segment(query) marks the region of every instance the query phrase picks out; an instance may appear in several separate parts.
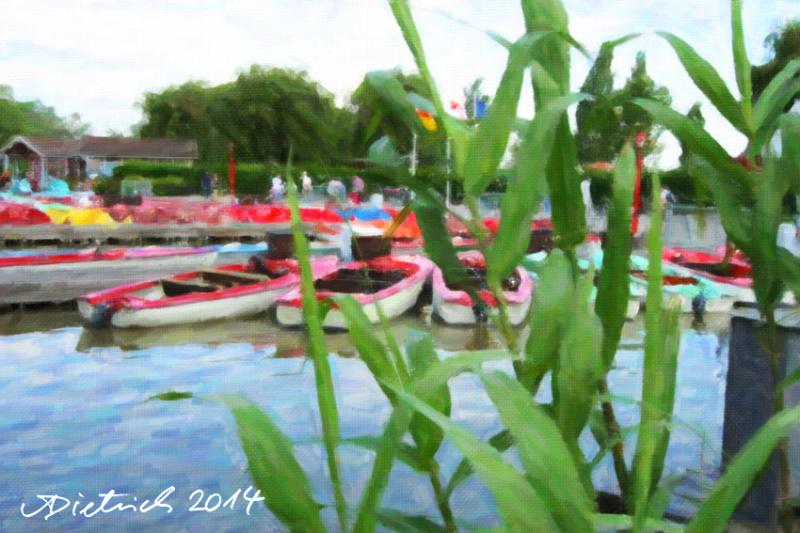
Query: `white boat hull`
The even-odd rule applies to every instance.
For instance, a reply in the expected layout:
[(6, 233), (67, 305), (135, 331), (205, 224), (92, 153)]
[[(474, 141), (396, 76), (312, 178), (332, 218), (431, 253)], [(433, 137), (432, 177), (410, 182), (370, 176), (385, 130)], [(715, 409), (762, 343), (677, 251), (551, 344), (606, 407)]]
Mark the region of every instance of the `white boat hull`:
[[(271, 307), (277, 299), (291, 289), (291, 285), (272, 290), (205, 301), (153, 308), (141, 309), (122, 308), (113, 313), (110, 325), (121, 328), (140, 327), (154, 327), (201, 322), (257, 314), (265, 311)], [(78, 300), (79, 313), (90, 323), (98, 310), (97, 307), (84, 300)]]
[(147, 257), (104, 261), (67, 263), (44, 265), (18, 266), (0, 268), (0, 305), (20, 303), (53, 302), (68, 301), (87, 293), (109, 288), (123, 284), (168, 276), (183, 272), (201, 269), (213, 265), (218, 255), (214, 250), (209, 252), (161, 257)]
[[(477, 324), (477, 319), (471, 307), (455, 303), (447, 302), (435, 294), (433, 298), (433, 305), (434, 313), (443, 321), (448, 324), (455, 325), (472, 325)], [(509, 321), (514, 326), (518, 326), (524, 321), (528, 314), (531, 302), (530, 299), (524, 302), (516, 304), (510, 304), (507, 306)]]
[[(398, 317), (413, 307), (417, 301), (425, 283), (425, 278), (416, 283), (392, 295), (362, 306), (364, 312), (371, 323), (375, 324), (379, 322), (378, 306), (380, 306), (384, 316), (387, 320)], [(305, 324), (302, 308), (290, 305), (283, 305), (279, 303), (277, 307), (276, 318), (281, 325), (288, 327), (296, 327)], [(328, 312), (323, 323), (323, 327), (333, 329), (347, 329), (347, 323), (344, 316), (339, 309), (334, 308)]]

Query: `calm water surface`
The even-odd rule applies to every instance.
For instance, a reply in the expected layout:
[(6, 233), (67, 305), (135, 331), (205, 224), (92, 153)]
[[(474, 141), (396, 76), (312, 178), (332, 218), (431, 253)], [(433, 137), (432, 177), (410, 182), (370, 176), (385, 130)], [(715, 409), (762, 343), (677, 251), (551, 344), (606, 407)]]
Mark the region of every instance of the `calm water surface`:
[[(320, 436), (312, 365), (304, 360), (305, 346), (302, 333), (280, 330), (266, 317), (156, 330), (84, 330), (75, 311), (61, 308), (7, 312), (0, 315), (0, 531), (278, 531), (283, 530), (262, 504), (253, 504), (248, 517), (242, 494), (251, 483), (230, 412), (212, 398), (219, 394), (244, 395), (265, 409), (294, 441), (297, 456), (310, 477), (317, 500), (329, 505), (330, 494)], [(689, 498), (698, 497), (719, 472), (727, 354), (727, 317), (718, 317), (695, 329), (687, 320), (682, 338), (674, 427), (669, 452), (669, 475), (681, 476), (678, 492)], [(388, 403), (343, 333), (327, 336), (344, 438), (379, 434), (391, 411)], [(638, 421), (643, 327), (639, 321), (627, 325), (615, 368), (608, 376), (622, 426), (632, 426)], [(59, 495), (73, 502), (97, 501), (100, 492), (127, 493), (125, 504), (154, 498), (170, 487), (176, 487), (165, 502), (172, 506), (171, 514), (159, 507), (148, 513), (125, 511), (88, 517), (72, 516), (71, 507), (45, 521), (43, 512), (26, 520), (19, 510), (23, 502), (29, 514), (43, 505), (36, 495)], [(501, 429), (498, 418), (476, 377), (462, 376), (451, 381), (454, 419), (485, 439)], [(397, 462), (382, 505), (438, 518), (427, 480)], [(400, 342), (415, 330), (431, 329), (444, 357), (460, 349), (492, 346), (494, 333), (447, 327), (410, 316), (392, 325)], [(468, 522), (488, 526), (494, 525), (492, 496), (473, 478), (453, 493), (455, 514)], [(346, 498), (355, 507), (371, 471), (372, 455), (347, 443), (340, 448)], [(193, 501), (218, 493), (223, 502), (242, 488), (236, 503), (211, 513), (190, 511)], [(614, 471), (607, 457), (594, 472), (597, 483), (614, 491)], [(461, 458), (447, 441), (438, 456), (447, 477)], [(192, 392), (196, 398), (174, 402), (147, 401), (151, 396), (168, 391)], [(670, 506), (675, 513), (689, 512), (689, 499), (676, 497)], [(326, 522), (334, 526), (336, 518), (330, 507), (322, 511)], [(597, 449), (588, 433), (584, 445), (589, 454)], [(547, 400), (550, 386), (544, 383), (539, 399)], [(510, 372), (510, 364), (500, 363), (491, 366)], [(629, 439), (626, 449), (631, 453), (636, 440)]]

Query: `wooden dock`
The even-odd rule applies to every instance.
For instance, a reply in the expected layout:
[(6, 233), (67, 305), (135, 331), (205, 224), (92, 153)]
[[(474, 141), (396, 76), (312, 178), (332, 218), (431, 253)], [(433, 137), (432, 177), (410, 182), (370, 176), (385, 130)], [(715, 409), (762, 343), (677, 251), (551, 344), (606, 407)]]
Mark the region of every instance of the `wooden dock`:
[(147, 224), (91, 225), (78, 226), (66, 225), (0, 226), (0, 247), (18, 248), (22, 247), (74, 245), (96, 243), (119, 244), (162, 244), (180, 242), (187, 242), (199, 244), (233, 242), (263, 242), (268, 231), (285, 230), (290, 226), (285, 223), (260, 224), (252, 223), (237, 223), (221, 225), (191, 224), (165, 224), (161, 225)]

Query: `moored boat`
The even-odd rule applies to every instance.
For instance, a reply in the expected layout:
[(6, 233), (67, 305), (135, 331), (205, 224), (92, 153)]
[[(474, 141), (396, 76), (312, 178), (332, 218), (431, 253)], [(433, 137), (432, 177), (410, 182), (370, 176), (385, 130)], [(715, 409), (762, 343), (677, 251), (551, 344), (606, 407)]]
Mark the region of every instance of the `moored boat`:
[[(725, 313), (730, 311), (738, 297), (734, 287), (730, 285), (717, 282), (707, 277), (675, 264), (663, 259), (662, 264), (663, 279), (662, 288), (665, 301), (675, 298), (679, 298), (681, 313)], [(647, 283), (646, 273), (648, 266), (648, 259), (634, 254), (631, 258), (631, 277), (632, 281), (646, 287)]]
[(662, 258), (669, 266), (678, 271), (700, 278), (707, 279), (721, 286), (736, 300), (746, 302), (755, 302), (756, 298), (752, 288), (752, 268), (748, 261), (739, 253), (734, 253), (725, 261), (724, 249), (719, 253), (710, 253), (681, 248), (664, 248)]
[[(298, 263), (290, 259), (275, 260), (259, 258), (244, 264), (234, 264), (184, 273), (165, 278), (127, 284), (81, 296), (78, 300), (78, 309), (83, 318), (93, 326), (140, 327), (155, 327), (174, 324), (182, 324), (255, 314), (267, 310), (281, 296), (299, 283)], [(334, 257), (322, 257), (312, 260), (312, 268), (318, 277), (335, 269), (338, 260)]]
[[(430, 260), (421, 256), (384, 255), (370, 259), (342, 264), (334, 271), (315, 280), (315, 287), (318, 300), (335, 300), (336, 296), (350, 295), (361, 305), (369, 321), (376, 324), (379, 320), (378, 306), (387, 320), (401, 315), (413, 307), (434, 267)], [(302, 295), (300, 287), (296, 287), (278, 299), (276, 317), (280, 324), (289, 327), (299, 326), (304, 323), (302, 303)], [(338, 329), (347, 329), (346, 319), (334, 303), (326, 315), (322, 327)]]
[(88, 292), (112, 287), (123, 283), (150, 279), (211, 266), (217, 258), (217, 251), (211, 247), (189, 248), (179, 248), (159, 246), (151, 246), (139, 248), (116, 248), (24, 253), (0, 258), (0, 305), (7, 304), (68, 301)]
[[(460, 288), (448, 285), (440, 268), (435, 269), (433, 276), (433, 313), (447, 324), (458, 325), (470, 325), (485, 320), (485, 307), (497, 308), (498, 303), (486, 285), (486, 268), (485, 261), (481, 253), (476, 250), (458, 253), (459, 259), (466, 268), (467, 272), (481, 302), (475, 303), (467, 292)], [(531, 301), (533, 282), (527, 272), (521, 267), (517, 267), (508, 278), (503, 281), (503, 295), (506, 301), (509, 319), (512, 325), (520, 325), (527, 315)]]

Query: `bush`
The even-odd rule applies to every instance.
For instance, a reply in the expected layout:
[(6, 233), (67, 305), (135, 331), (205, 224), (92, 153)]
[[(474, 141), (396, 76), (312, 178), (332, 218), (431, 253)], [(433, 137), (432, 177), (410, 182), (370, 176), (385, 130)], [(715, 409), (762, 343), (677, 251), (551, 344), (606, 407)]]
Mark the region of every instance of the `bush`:
[(131, 176), (121, 180), (119, 191), (120, 195), (124, 197), (142, 196), (143, 197), (151, 195), (153, 189), (151, 181), (141, 176)]
[(178, 176), (167, 176), (152, 179), (152, 191), (155, 196), (178, 196), (189, 195), (197, 193), (192, 183), (189, 183), (184, 177)]

